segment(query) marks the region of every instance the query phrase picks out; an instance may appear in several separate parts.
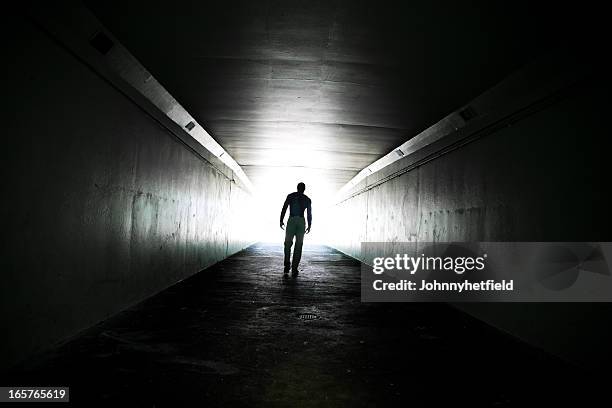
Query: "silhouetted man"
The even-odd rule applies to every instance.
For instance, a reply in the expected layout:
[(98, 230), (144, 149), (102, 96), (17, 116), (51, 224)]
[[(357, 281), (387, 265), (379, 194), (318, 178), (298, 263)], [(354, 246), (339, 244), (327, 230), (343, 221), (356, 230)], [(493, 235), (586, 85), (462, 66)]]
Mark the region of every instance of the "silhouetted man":
[[(284, 222), (284, 218), (287, 208), (291, 208), (287, 224), (284, 245), (284, 273), (287, 274), (291, 268), (292, 275), (298, 275), (298, 267), (301, 257), (304, 234), (310, 232), (312, 220), (311, 199), (304, 194), (305, 188), (305, 184), (301, 182), (297, 185), (297, 191), (288, 195), (283, 206), (280, 217), (280, 226), (283, 230)], [(295, 245), (292, 262), (290, 262), (291, 250), (294, 235), (295, 237)], [(305, 227), (304, 210), (307, 210), (307, 219), (308, 227)]]

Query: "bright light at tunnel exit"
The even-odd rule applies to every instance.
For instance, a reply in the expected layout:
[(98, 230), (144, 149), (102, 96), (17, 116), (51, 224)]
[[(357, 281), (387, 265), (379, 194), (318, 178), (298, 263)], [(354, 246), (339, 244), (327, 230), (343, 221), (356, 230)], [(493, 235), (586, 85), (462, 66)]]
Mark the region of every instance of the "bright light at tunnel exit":
[[(312, 228), (310, 233), (304, 236), (304, 244), (331, 244), (330, 240), (333, 229), (332, 218), (333, 200), (335, 191), (329, 187), (329, 183), (320, 177), (316, 177), (303, 171), (298, 174), (294, 172), (282, 170), (277, 172), (267, 179), (275, 181), (265, 185), (256, 185), (254, 209), (253, 215), (256, 230), (254, 236), (257, 242), (275, 243), (283, 244), (285, 236), (285, 231), (281, 229), (279, 224), (282, 207), (287, 195), (297, 190), (297, 185), (300, 181), (306, 184), (305, 194), (312, 199)], [(287, 209), (284, 220), (286, 226), (289, 211)], [(303, 215), (306, 217), (306, 210)]]

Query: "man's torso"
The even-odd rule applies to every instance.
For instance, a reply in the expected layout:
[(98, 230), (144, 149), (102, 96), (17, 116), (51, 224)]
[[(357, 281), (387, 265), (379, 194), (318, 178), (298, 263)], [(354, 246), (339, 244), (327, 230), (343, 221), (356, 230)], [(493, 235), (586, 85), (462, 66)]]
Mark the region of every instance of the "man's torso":
[(303, 194), (297, 192), (293, 192), (287, 196), (287, 201), (289, 202), (290, 212), (289, 216), (299, 216), (303, 218), (305, 209), (309, 207), (311, 202), (310, 198)]

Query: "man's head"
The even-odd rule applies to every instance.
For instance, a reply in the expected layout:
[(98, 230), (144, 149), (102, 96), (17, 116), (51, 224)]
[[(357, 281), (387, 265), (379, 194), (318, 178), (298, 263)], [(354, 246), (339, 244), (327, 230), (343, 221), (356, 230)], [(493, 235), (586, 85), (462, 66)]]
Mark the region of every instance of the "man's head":
[(299, 193), (303, 193), (304, 192), (306, 187), (304, 183), (303, 182), (299, 182), (297, 186), (297, 190)]

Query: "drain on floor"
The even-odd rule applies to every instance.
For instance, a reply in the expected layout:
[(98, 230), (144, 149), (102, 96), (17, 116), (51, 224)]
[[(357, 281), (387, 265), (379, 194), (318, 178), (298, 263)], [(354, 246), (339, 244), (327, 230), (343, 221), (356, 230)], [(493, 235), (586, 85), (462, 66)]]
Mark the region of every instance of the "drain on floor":
[(319, 317), (315, 314), (311, 313), (303, 313), (298, 315), (298, 317), (303, 320), (314, 320), (318, 318)]

